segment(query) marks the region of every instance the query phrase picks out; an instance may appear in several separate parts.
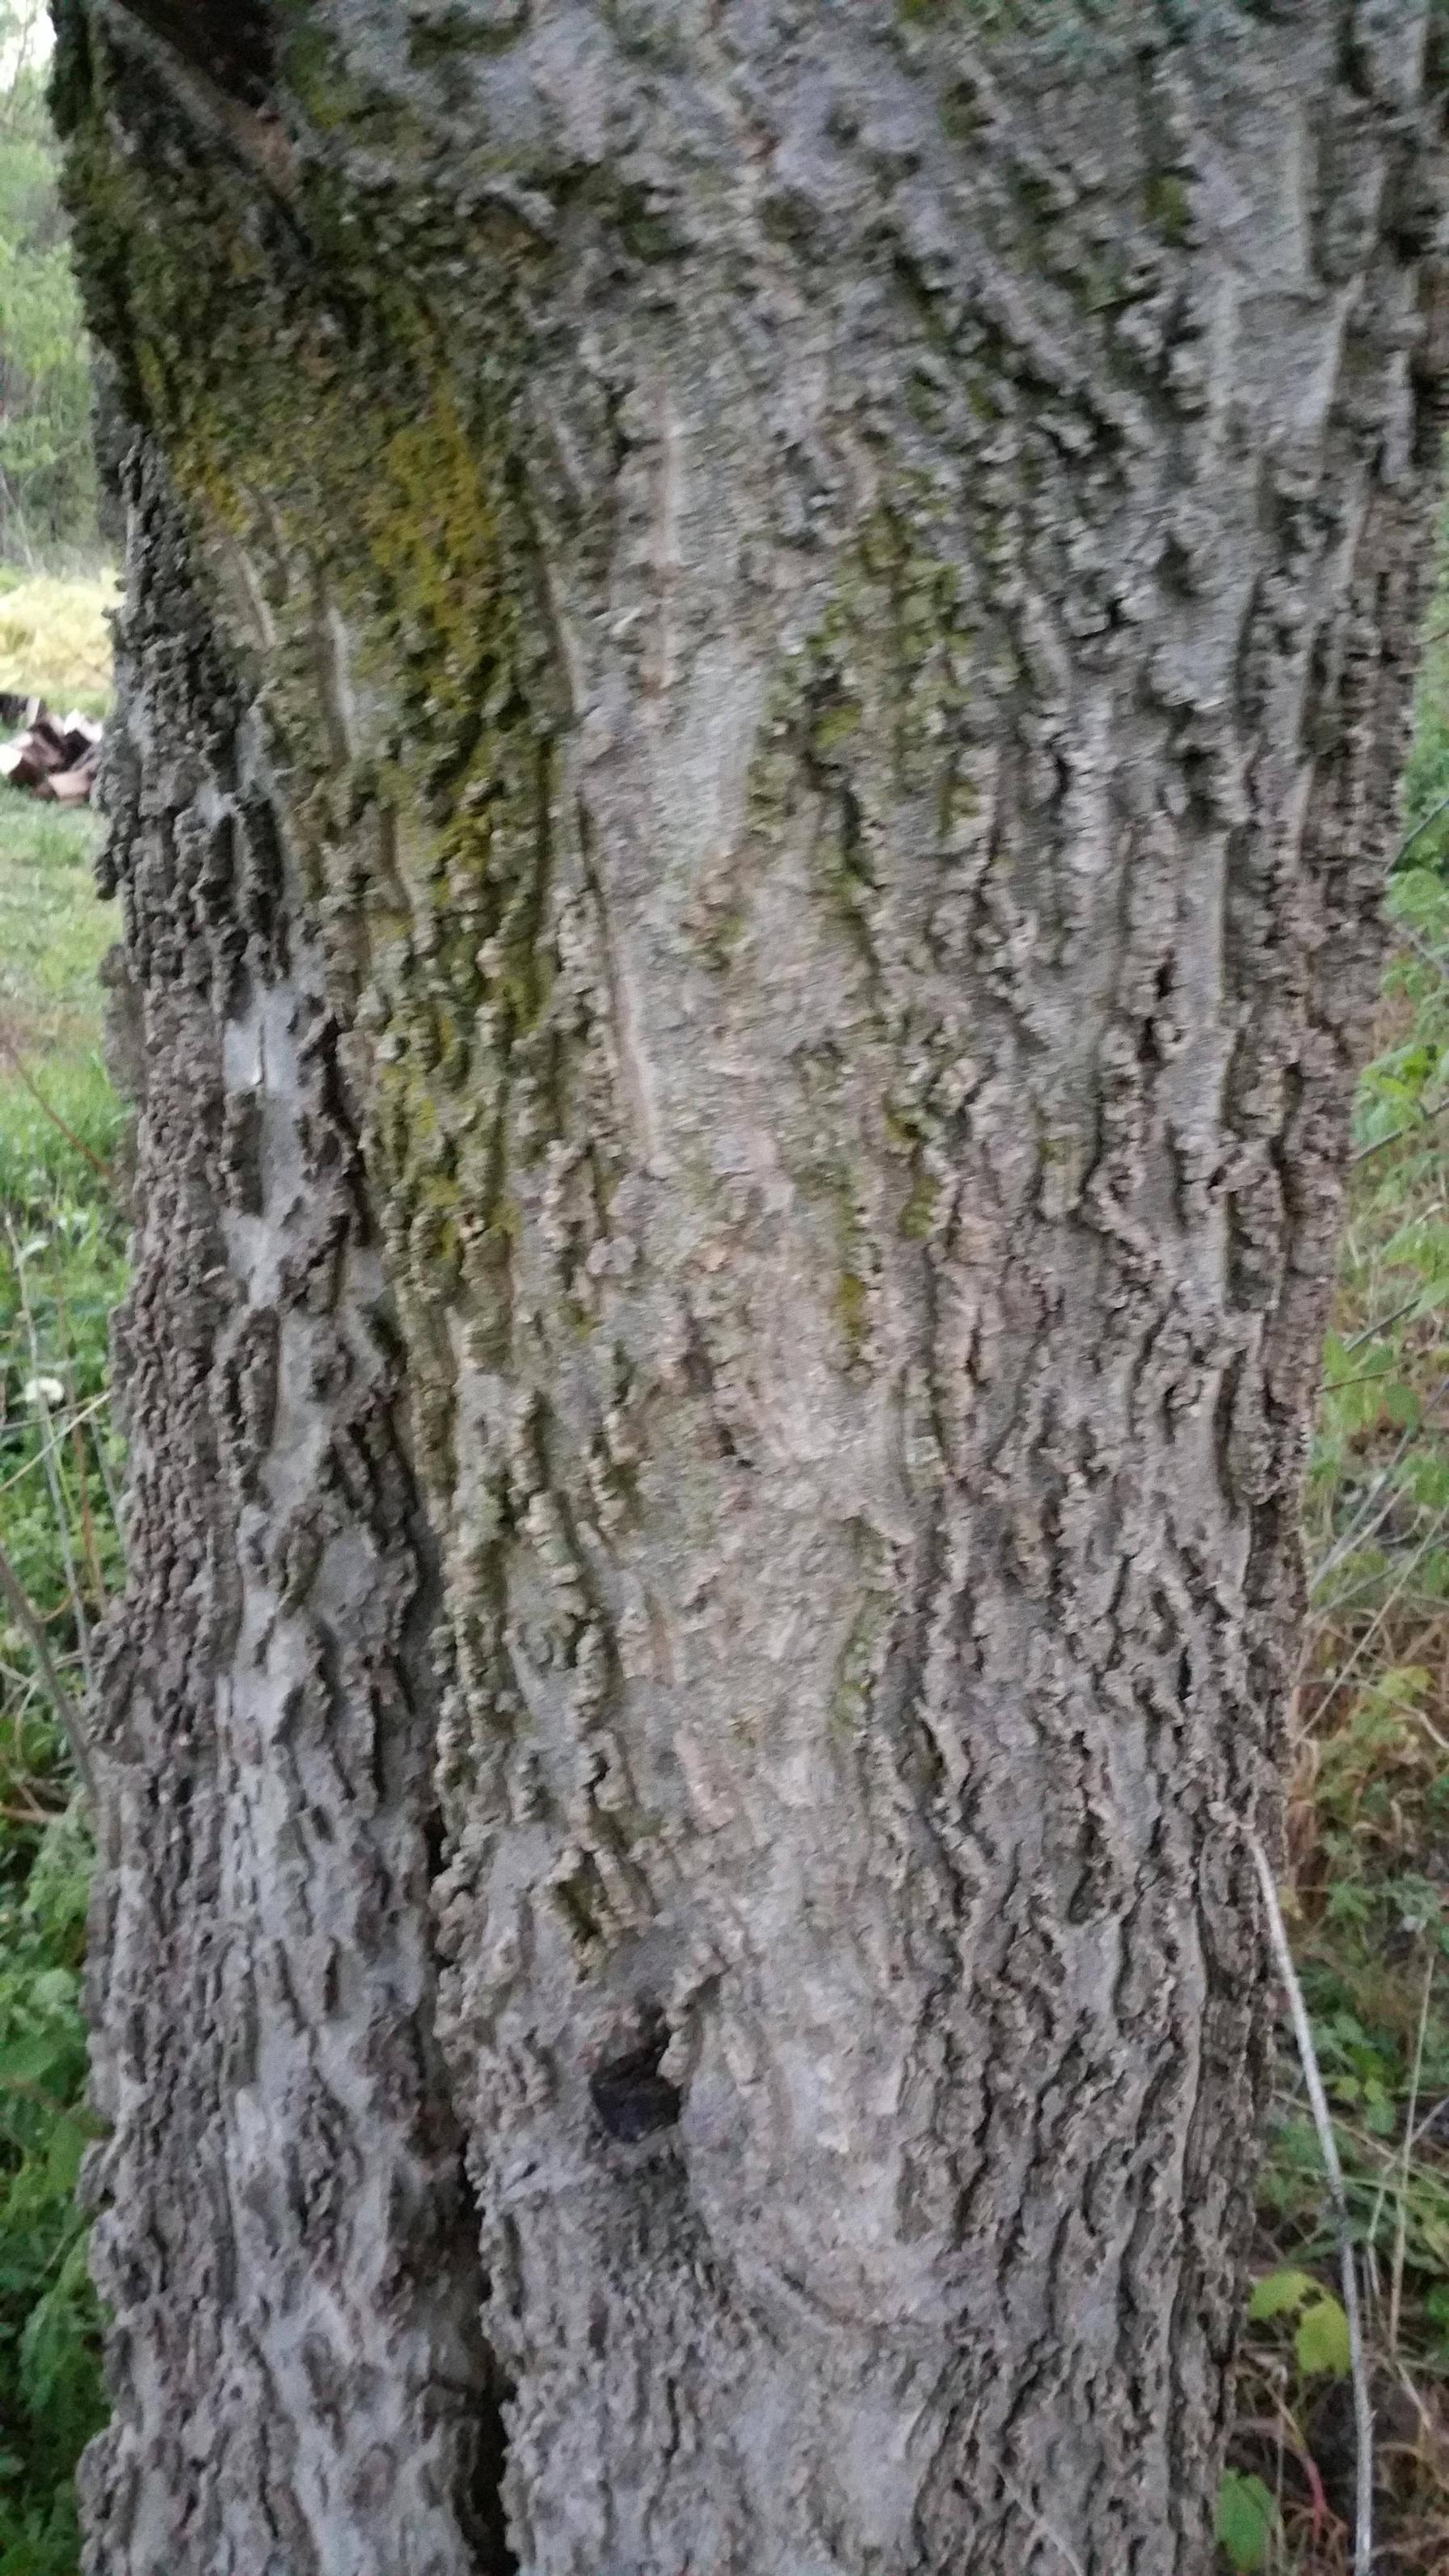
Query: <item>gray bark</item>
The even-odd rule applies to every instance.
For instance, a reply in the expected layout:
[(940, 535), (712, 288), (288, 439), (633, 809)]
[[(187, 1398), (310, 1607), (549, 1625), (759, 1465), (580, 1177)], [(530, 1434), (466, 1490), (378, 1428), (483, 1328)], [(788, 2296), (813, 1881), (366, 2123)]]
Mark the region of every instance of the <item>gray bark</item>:
[(1299, 1582), (1296, 1503), (1333, 1250), (1347, 1099), (1366, 1014), (1439, 445), (1441, 92), (1424, 0), (988, 11), (652, 0), (340, 0), (236, 13), (207, 73), (207, 14), (64, 0), (59, 81), (85, 277), (138, 429), (112, 842), (142, 1046), (137, 1283), (117, 1349), (134, 1439), (133, 1575), (99, 1697), (105, 1845), (96, 1939), (99, 2245), (118, 2417), (86, 2469), (93, 2576), (474, 2576), (506, 2545), (529, 2576), (1184, 2576), (1207, 2568), (1266, 2043), (1263, 1943), (1245, 1827), (1270, 1833)]
[(426, 1649), (438, 1582), (411, 1474), (394, 1429), (400, 1378), (316, 942), (289, 903), (259, 725), (218, 665), (165, 484), (137, 458), (129, 480), (131, 580), (120, 637), (121, 731), (108, 737), (108, 798), (127, 929), (114, 998), (140, 1078), (134, 1289), (114, 1339), (131, 1443), (130, 1594), (109, 1639), (100, 1698), (108, 1782), (95, 1932), (101, 2017), (95, 2092), (115, 2135), (99, 2158), (95, 2274), (116, 2316), (109, 2360), (117, 2414), (84, 2473), (97, 2568), (305, 2573), (369, 2567), (378, 2514), (395, 2517), (397, 2571), (490, 2565), (484, 2525), (465, 2509), (496, 2425), (476, 2235), (435, 2035), (436, 1983), (428, 1925), (430, 1774), (435, 1713)]

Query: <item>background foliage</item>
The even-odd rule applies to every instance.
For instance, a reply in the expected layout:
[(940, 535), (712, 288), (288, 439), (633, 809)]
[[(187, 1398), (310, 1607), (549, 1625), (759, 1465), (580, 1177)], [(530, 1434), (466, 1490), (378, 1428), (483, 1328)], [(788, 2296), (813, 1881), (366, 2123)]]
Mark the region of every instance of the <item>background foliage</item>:
[[(124, 1243), (110, 1176), (122, 1120), (100, 1060), (97, 967), (112, 928), (91, 884), (94, 822), (0, 790), (0, 1551), (29, 1604), (64, 1688), (83, 1691), (93, 1628), (120, 1575), (116, 1493), (120, 1462), (106, 1404), (108, 1315), (124, 1281)], [(90, 1855), (89, 1831), (31, 1636), (0, 1598), (0, 2576), (74, 2576), (78, 2551), (72, 2475), (79, 2450), (101, 2419), (97, 2324), (74, 2189), (88, 2132), (80, 1993)], [(54, 634), (45, 641), (68, 683), (78, 676)], [(74, 601), (60, 631), (86, 624)]]
[(48, 23), (45, 0), (0, 0), (0, 558), (30, 563), (61, 548), (89, 551), (96, 545), (97, 485), (92, 453), (90, 368), (58, 194), (58, 163), (45, 100)]
[[(1449, 1752), (1449, 584), (1430, 615), (1401, 859), (1389, 889), (1395, 947), (1383, 990), (1376, 1051), (1359, 1084), (1347, 1224), (1305, 1510), (1312, 1593), (1296, 1691), (1284, 1901), (1334, 2122), (1360, 2264), (1376, 2434), (1376, 2572), (1442, 2576), (1449, 2570)], [(1321, 2156), (1286, 2024), (1279, 2087), (1260, 2194), (1258, 2259), (1220, 2529), (1224, 2562), (1237, 2570), (1347, 2576), (1355, 2456), (1347, 2340)]]

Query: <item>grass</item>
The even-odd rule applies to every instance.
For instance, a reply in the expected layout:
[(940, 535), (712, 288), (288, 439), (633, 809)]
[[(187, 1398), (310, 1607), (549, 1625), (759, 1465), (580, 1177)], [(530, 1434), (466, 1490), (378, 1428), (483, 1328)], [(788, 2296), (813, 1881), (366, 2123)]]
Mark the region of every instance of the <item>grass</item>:
[(36, 1054), (44, 1057), (50, 1075), (73, 1090), (84, 1066), (99, 1066), (97, 1020), (98, 968), (115, 934), (112, 918), (94, 890), (92, 865), (96, 825), (87, 809), (61, 809), (0, 785), (0, 1082), (15, 1087), (17, 1066)]
[(76, 1699), (84, 1689), (92, 1631), (121, 1576), (114, 1498), (121, 1464), (106, 1405), (108, 1315), (123, 1282), (123, 1243), (101, 1174), (12, 1088), (0, 1101), (0, 1530), (6, 1568), (31, 1605), (26, 1623), (0, 1601), (0, 2576), (75, 2576), (78, 2544), (72, 2474), (81, 2446), (102, 2420), (96, 2307), (85, 2263), (85, 2225), (73, 2193), (89, 2125), (84, 2107), (86, 2050), (79, 2000), (90, 1864), (89, 1830), (30, 1624), (43, 1631), (49, 1665)]
[[(0, 789), (0, 1547), (39, 1624), (50, 1664), (72, 1696), (83, 1691), (91, 1632), (121, 1576), (115, 1495), (122, 1464), (106, 1403), (108, 1315), (124, 1283), (123, 1237), (106, 1176), (122, 1121), (101, 1060), (98, 963), (115, 929), (91, 882), (96, 821)], [(0, 2576), (74, 2576), (79, 2555), (72, 2473), (81, 2447), (102, 2419), (97, 2316), (74, 2185), (89, 2126), (84, 2106), (86, 2042), (79, 2004), (91, 1846), (68, 1755), (27, 1626), (0, 1599)], [(39, 690), (66, 705), (104, 703), (103, 583), (27, 581), (0, 594), (0, 685)], [(37, 637), (33, 658), (7, 663), (16, 635)]]
[(20, 576), (12, 569), (0, 571), (0, 692), (42, 695), (61, 713), (75, 706), (92, 715), (104, 714), (110, 687), (111, 643), (107, 618), (118, 597), (115, 579), (107, 570), (77, 577), (43, 572)]
[[(1432, 2576), (1449, 2569), (1449, 1406), (1449, 810), (1449, 658), (1442, 639), (1427, 651), (1407, 800), (1414, 838), (1389, 896), (1399, 944), (1384, 986), (1376, 1053), (1360, 1082), (1348, 1218), (1305, 1509), (1313, 1604), (1300, 1658), (1284, 1901), (1333, 2118), (1360, 2268), (1376, 2429), (1375, 2571)], [(1223, 2565), (1290, 2576), (1346, 2576), (1352, 2565), (1354, 2434), (1334, 2236), (1318, 2144), (1287, 2035), (1260, 2193), (1258, 2254), (1224, 2516)], [(1445, 597), (1430, 630), (1449, 624)]]

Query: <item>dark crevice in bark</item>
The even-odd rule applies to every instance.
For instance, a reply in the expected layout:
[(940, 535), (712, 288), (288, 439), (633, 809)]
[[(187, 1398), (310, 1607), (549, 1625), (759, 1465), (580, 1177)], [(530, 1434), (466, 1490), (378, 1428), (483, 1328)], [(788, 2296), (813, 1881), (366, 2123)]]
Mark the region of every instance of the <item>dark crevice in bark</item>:
[[(519, 2576), (521, 2564), (510, 2545), (503, 2496), (508, 2460), (507, 2411), (513, 2391), (493, 2351), (488, 2347), (481, 2385), (473, 2395), (472, 2469), (460, 2498), (460, 2529), (468, 2551), (466, 2568), (459, 2576)], [(466, 2277), (477, 2277), (480, 2320), (486, 2318), (488, 2286), (479, 2262), (480, 2216), (467, 2166), (466, 2145), (459, 2133), (456, 2187), (462, 2211), (460, 2256)]]
[[(471, 2398), (472, 2417), (467, 2439), (472, 2461), (458, 2494), (459, 2528), (467, 2559), (458, 2576), (518, 2576), (520, 2563), (509, 2545), (503, 2492), (508, 2456), (506, 2413), (511, 2390), (487, 2334), (489, 2289), (482, 2251), (482, 2225), (468, 2160), (468, 2142), (432, 2017), (421, 2037), (427, 2060), (426, 2088), (435, 2121), (450, 2141), (444, 2203), (451, 2203), (452, 2251), (440, 2259), (454, 2262), (473, 2309), (479, 2365)], [(449, 1661), (438, 1546), (415, 1475), (411, 1427), (400, 1441), (414, 1479), (408, 1529), (419, 1575), (401, 1644), (411, 1681), (411, 1697), (430, 1748), (436, 1743), (439, 1694)], [(444, 1818), (431, 1778), (418, 1816), (426, 1887), (426, 1922), (434, 1999), (439, 1965), (436, 1940), (435, 1894), (446, 1850)], [(394, 1302), (390, 1293), (380, 1301), (373, 1321), (381, 1344), (401, 1359)], [(406, 1403), (399, 1403), (399, 1422), (408, 1420)], [(406, 1383), (400, 1366), (396, 1383)]]
[(263, 0), (112, 0), (225, 93), (250, 108), (265, 104), (275, 78), (275, 10)]

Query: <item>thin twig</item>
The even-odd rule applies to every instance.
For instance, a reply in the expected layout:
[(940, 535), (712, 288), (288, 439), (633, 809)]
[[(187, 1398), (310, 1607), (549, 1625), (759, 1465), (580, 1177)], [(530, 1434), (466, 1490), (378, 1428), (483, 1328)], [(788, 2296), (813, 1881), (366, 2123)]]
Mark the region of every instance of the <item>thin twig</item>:
[(1426, 1540), (1418, 1541), (1409, 1560), (1389, 1558), (1329, 1597), (1315, 1596), (1313, 1619), (1305, 1635), (1303, 1670), (1306, 1674), (1323, 1634), (1333, 1625), (1341, 1623), (1351, 1608), (1380, 1592), (1394, 1561), (1402, 1567), (1404, 1582), (1395, 1590), (1394, 1600), (1416, 1605), (1433, 1618), (1443, 1609), (1442, 1594), (1431, 1587), (1421, 1596), (1409, 1588), (1409, 1580), (1439, 1539), (1449, 1532), (1449, 1513), (1437, 1516)]
[(1344, 1355), (1348, 1355), (1407, 1315), (1418, 1302), (1423, 1290), (1416, 1288), (1401, 1305), (1384, 1316), (1374, 1319), (1343, 1345)]
[(1308, 2012), (1294, 1964), (1271, 1863), (1257, 1834), (1244, 1829), (1260, 1883), (1273, 1953), (1290, 2010), (1297, 2047), (1337, 2227), (1344, 2309), (1348, 2325), (1356, 2434), (1356, 2507), (1353, 2576), (1371, 2576), (1373, 2549), (1373, 2419), (1347, 2195), (1332, 2122), (1317, 2060)]
[(77, 1774), (94, 1804), (95, 1782), (79, 1709), (61, 1680), (42, 1625), (4, 1549), (0, 1543), (0, 1587), (17, 1622), (30, 1645), (57, 1718), (66, 1737)]
[(88, 1570), (96, 1600), (104, 1607), (107, 1595), (90, 1504), (87, 1448), (82, 1436), (78, 1414), (72, 1339), (56, 1239), (52, 1237), (52, 1292), (55, 1299), (63, 1358), (63, 1381), (67, 1394), (72, 1450), (77, 1472), (79, 1509)]
[[(106, 1495), (111, 1524), (119, 1535), (125, 1530), (122, 1500), (106, 1456), (103, 1424), (92, 1422), (92, 1444)], [(98, 1408), (92, 1407), (90, 1411), (94, 1413)]]
[(1394, 937), (1406, 942), (1423, 962), (1442, 975), (1445, 962), (1449, 952), (1432, 948), (1411, 923), (1401, 920), (1394, 923)]
[(1445, 2123), (1445, 2115), (1449, 2113), (1449, 2095), (1438, 2099), (1419, 2122), (1413, 2134), (1412, 2144), (1416, 2147), (1427, 2137)]
[(1441, 1381), (1421, 1408), (1416, 1421), (1406, 1427), (1392, 1455), (1370, 1489), (1367, 1505), (1343, 1536), (1312, 1571), (1311, 1586), (1315, 1594), (1331, 1572), (1371, 1536), (1401, 1497), (1401, 1490), (1392, 1480), (1418, 1434), (1429, 1424), (1449, 1390), (1449, 1377)]
[(1403, 2142), (1385, 2163), (1379, 2182), (1362, 2249), (1367, 2263), (1372, 2264), (1376, 2255), (1378, 2229), (1394, 2175), (1402, 2170), (1403, 2177), (1398, 2214), (1403, 2215), (1407, 2170), (1414, 2142), (1414, 2128), (1428, 2012), (1429, 1992), (1432, 1987), (1435, 1955), (1431, 1949), (1425, 1992), (1419, 2020), (1419, 2035), (1413, 2069)]
[[(1318, 1725), (1327, 1709), (1356, 1674), (1396, 1604), (1402, 1597), (1415, 1571), (1445, 1533), (1443, 1521), (1437, 1521), (1401, 1566), (1392, 1585), (1372, 1621), (1323, 1696), (1314, 1706), (1314, 1724)], [(1329, 1605), (1335, 1610), (1341, 1609), (1342, 1602)]]
[[(23, 1463), (0, 1482), (0, 1499), (42, 1464), (43, 1451), (37, 1448)], [(109, 1390), (103, 1390), (75, 1415), (74, 1422), (78, 1427), (106, 1408), (109, 1402)], [(59, 1426), (53, 1435), (52, 1446), (58, 1445), (66, 1426)]]
[[(1422, 1709), (1411, 1706), (1402, 1712), (1417, 1722), (1442, 1754), (1449, 1758), (1449, 1741), (1440, 1732)], [(1437, 1599), (1433, 1606), (1440, 1606)]]
[[(1340, 2113), (1335, 2131), (1367, 2156), (1377, 2155), (1381, 2160), (1393, 2161), (1382, 2139)], [(1366, 2176), (1349, 2175), (1345, 2179), (1345, 2188), (1350, 2197), (1356, 2196), (1367, 2211), (1365, 2234), (1372, 2222), (1381, 2187)], [(1429, 2133), (1439, 2115), (1449, 2110), (1448, 2096), (1419, 2121), (1414, 2138), (1416, 2145)], [(1275, 2110), (1289, 2115), (1298, 2103), (1297, 2093), (1275, 2085), (1272, 2096)], [(1395, 2158), (1399, 2152), (1397, 2145), (1392, 2152)]]
[(1323, 1381), (1320, 1392), (1327, 1396), (1335, 1396), (1349, 1388), (1378, 1380), (1391, 1380), (1395, 1374), (1395, 1362), (1393, 1354), (1389, 1354), (1382, 1364), (1355, 1374), (1347, 1378)]
[(1407, 2232), (1407, 2203), (1411, 2150), (1426, 2041), (1429, 2012), (1437, 1960), (1436, 1950), (1430, 1947), (1419, 2018), (1409, 2100), (1405, 2118), (1398, 2209), (1392, 2265), (1388, 2328), (1389, 2354), (1397, 2356)]
[(1409, 851), (1427, 830), (1449, 810), (1449, 795), (1446, 795), (1403, 837), (1390, 864), (1389, 874), (1393, 873), (1401, 866)]
[(70, 1144), (93, 1168), (109, 1189), (115, 1184), (111, 1166), (86, 1143), (47, 1099), (28, 1071), (20, 1054), (9, 1037), (0, 1036), (0, 1049), (11, 1071), (35, 1101), (44, 1116)]
[(1259, 2356), (1255, 2355), (1260, 2379), (1274, 2412), (1271, 2416), (1236, 2415), (1235, 2431), (1239, 2436), (1258, 2433), (1275, 2441), (1277, 2468), (1277, 2498), (1281, 2517), (1284, 2496), (1283, 2469), (1285, 2458), (1291, 2454), (1309, 2490), (1315, 2541), (1331, 2513), (1319, 2469), (1279, 2391), (1268, 2378)]
[(72, 1613), (75, 1621), (82, 1668), (87, 1688), (91, 1681), (90, 1628), (73, 1544), (67, 1500), (57, 1461), (58, 1442), (44, 1388), (44, 1367), (27, 1275), (26, 1261), (13, 1227), (6, 1223), (31, 1360), (34, 1401), (43, 1432), (42, 1454), (45, 1478), (52, 1502)]
[(1449, 1108), (1449, 1097), (1430, 1110), (1419, 1110), (1415, 1119), (1405, 1123), (1388, 1134), (1357, 1149), (1349, 1156), (1349, 1169), (1356, 1168), (1368, 1159), (1410, 1136), (1416, 1136), (1442, 1116)]
[(58, 1461), (60, 1445), (47, 1401), (37, 1381), (35, 1404), (45, 1437), (44, 1470), (55, 1514), (63, 1563), (70, 1594), (70, 1605), (75, 1622), (80, 1656), (87, 1688), (91, 1680), (90, 1624), (72, 1534), (66, 1495)]

